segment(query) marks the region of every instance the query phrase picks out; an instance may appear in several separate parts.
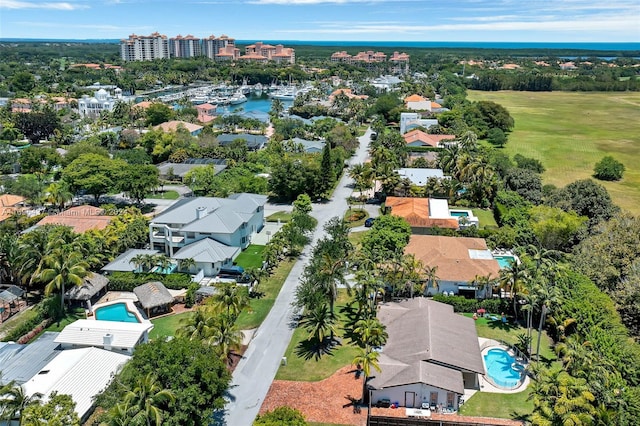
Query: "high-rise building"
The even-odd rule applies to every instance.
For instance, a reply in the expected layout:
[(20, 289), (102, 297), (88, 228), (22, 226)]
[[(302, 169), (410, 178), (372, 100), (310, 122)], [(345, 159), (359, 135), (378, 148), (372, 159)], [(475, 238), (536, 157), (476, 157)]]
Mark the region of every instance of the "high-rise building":
[(215, 60), (235, 60), (239, 55), (239, 50), (235, 48), (235, 39), (229, 37), (225, 35), (218, 37), (212, 35), (202, 40), (202, 53), (210, 59)]
[(195, 37), (192, 35), (188, 35), (184, 37), (180, 35), (169, 39), (169, 48), (171, 57), (188, 58), (199, 56), (201, 56), (201, 48), (200, 39)]
[(128, 39), (123, 39), (120, 44), (121, 50), (121, 58), (125, 61), (139, 61), (169, 58), (169, 44), (166, 35), (162, 35), (156, 32), (148, 36), (139, 36), (134, 34), (130, 35)]

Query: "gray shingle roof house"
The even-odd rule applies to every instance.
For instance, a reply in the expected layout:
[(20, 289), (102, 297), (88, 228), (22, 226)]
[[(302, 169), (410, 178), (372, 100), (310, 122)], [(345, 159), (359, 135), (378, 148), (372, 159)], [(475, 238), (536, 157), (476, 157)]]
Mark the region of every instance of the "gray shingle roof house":
[(382, 306), (378, 313), (379, 320), (386, 326), (389, 338), (379, 357), (380, 373), (374, 372), (374, 377), (367, 383), (371, 391), (372, 404), (384, 398), (399, 402), (404, 407), (419, 407), (424, 403), (434, 406), (441, 405), (456, 410), (461, 396), (466, 388), (476, 388), (478, 384), (477, 375), (485, 372), (473, 319), (454, 313), (452, 306), (433, 301), (425, 298), (415, 298), (397, 303), (388, 303)]
[(241, 139), (245, 141), (248, 149), (253, 151), (258, 150), (263, 148), (267, 142), (268, 138), (263, 135), (257, 135), (241, 133), (242, 134), (221, 134), (216, 136), (217, 140), (221, 146), (226, 146), (230, 144), (237, 139)]
[(241, 193), (225, 198), (206, 197), (188, 198), (180, 200), (151, 221), (149, 226), (151, 247), (157, 249), (172, 257), (179, 249), (204, 239), (208, 238), (230, 247), (238, 247), (243, 250), (250, 244), (252, 235), (260, 231), (264, 225), (264, 206), (267, 200), (266, 196), (257, 194)]
[(184, 162), (180, 163), (164, 162), (157, 165), (159, 172), (160, 178), (170, 178), (177, 177), (182, 180), (189, 171), (196, 167), (206, 166), (210, 166), (214, 168), (216, 174), (222, 172), (226, 167), (226, 161), (218, 159), (189, 159)]

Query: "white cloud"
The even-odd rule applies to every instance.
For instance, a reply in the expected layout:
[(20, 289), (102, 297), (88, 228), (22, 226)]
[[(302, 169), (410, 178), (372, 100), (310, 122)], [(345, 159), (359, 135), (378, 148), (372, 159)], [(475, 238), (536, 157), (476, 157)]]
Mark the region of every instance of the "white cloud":
[(69, 11), (88, 8), (90, 6), (66, 2), (42, 2), (44, 3), (36, 2), (25, 1), (9, 0), (0, 0), (0, 9), (41, 9), (64, 10)]

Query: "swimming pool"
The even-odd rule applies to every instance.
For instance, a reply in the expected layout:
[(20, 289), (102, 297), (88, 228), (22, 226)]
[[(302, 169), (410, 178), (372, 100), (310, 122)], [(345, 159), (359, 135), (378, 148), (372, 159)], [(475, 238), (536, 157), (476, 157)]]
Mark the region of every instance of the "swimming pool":
[(505, 350), (500, 348), (491, 348), (484, 356), (485, 368), (491, 382), (500, 388), (511, 389), (516, 388), (520, 384), (524, 374), (524, 366), (516, 362), (516, 359)]
[(469, 216), (468, 212), (464, 211), (450, 211), (450, 215), (453, 217), (467, 217)]
[(505, 255), (501, 255), (503, 256), (494, 256), (494, 259), (497, 260), (500, 267), (502, 269), (508, 268), (511, 264), (511, 263), (516, 262), (516, 260), (515, 256)]
[(95, 319), (100, 320), (106, 321), (125, 322), (139, 323), (141, 322), (136, 315), (128, 310), (126, 303), (116, 303), (114, 304), (108, 305), (96, 308), (95, 311)]

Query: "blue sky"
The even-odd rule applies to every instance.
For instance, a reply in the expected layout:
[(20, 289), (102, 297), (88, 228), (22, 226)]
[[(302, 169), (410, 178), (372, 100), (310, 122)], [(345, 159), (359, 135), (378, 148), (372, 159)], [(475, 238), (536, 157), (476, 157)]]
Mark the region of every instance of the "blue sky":
[(0, 38), (97, 39), (114, 39), (125, 38), (132, 33), (145, 35), (157, 31), (170, 37), (191, 34), (198, 37), (224, 34), (240, 40), (443, 41), (565, 42), (640, 42), (640, 0), (595, 1), (591, 0), (66, 0), (0, 0)]

